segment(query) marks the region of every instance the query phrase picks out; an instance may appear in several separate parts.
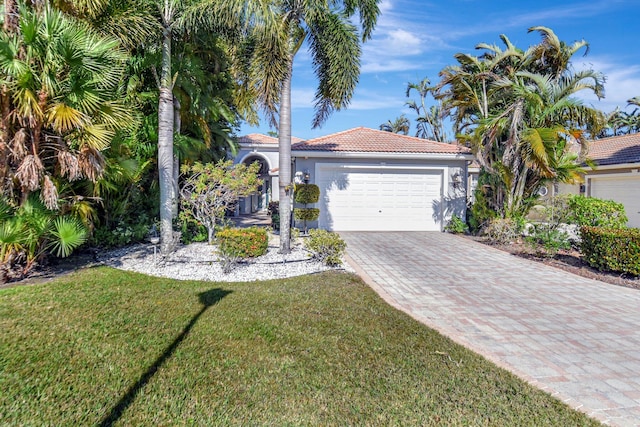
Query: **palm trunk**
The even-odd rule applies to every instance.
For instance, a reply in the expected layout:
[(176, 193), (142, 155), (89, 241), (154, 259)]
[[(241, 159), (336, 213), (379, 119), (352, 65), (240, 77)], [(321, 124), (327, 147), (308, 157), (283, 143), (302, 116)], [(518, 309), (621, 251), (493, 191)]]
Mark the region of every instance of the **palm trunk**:
[(292, 54), (289, 58), (287, 74), (282, 83), (281, 97), (279, 115), (279, 203), (280, 225), (280, 253), (285, 254), (290, 253), (290, 233), (291, 211), (291, 106), (291, 86), (293, 57)]
[(160, 196), (160, 222), (161, 252), (165, 255), (169, 253), (173, 247), (172, 206), (173, 184), (173, 134), (174, 116), (171, 73), (171, 29), (167, 25), (163, 30), (162, 53), (162, 62), (160, 80), (158, 113), (159, 117), (158, 130), (158, 161)]
[[(172, 219), (177, 218), (178, 214), (179, 202), (178, 198), (179, 192), (179, 185), (180, 163), (179, 156), (176, 150), (173, 155), (173, 176), (172, 215)], [(181, 118), (180, 113), (181, 105), (179, 100), (174, 97), (174, 133), (179, 135), (181, 131)]]

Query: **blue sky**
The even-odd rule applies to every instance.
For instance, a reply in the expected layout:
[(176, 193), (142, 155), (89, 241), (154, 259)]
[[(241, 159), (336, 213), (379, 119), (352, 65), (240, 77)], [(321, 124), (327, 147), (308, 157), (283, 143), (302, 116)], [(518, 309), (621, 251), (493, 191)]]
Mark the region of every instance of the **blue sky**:
[[(463, 0), (449, 0), (444, 2), (411, 0), (381, 0), (379, 4), (381, 11), (373, 38), (363, 45), (360, 81), (348, 109), (333, 113), (321, 129), (312, 129), (313, 97), (317, 86), (308, 52), (301, 50), (295, 60), (292, 87), (292, 134), (305, 139), (321, 136), (359, 126), (377, 128), (388, 120), (393, 120), (403, 113), (412, 121), (411, 135), (415, 132), (415, 114), (405, 106), (407, 82), (418, 82), (426, 76), (434, 83), (439, 80), (438, 73), (443, 67), (456, 63), (453, 54), (460, 52), (476, 54), (475, 46), (481, 42), (502, 45), (498, 35), (504, 34), (517, 46), (524, 49), (540, 40), (539, 33), (528, 33), (527, 28), (534, 26), (550, 27), (560, 39), (568, 43), (583, 39), (590, 43), (588, 55), (583, 56), (584, 50), (574, 56), (574, 68), (591, 68), (606, 74), (605, 99), (600, 101), (585, 93), (584, 102), (607, 112), (618, 106), (624, 109), (629, 98), (640, 95), (640, 0), (521, 1)], [(241, 126), (240, 135), (257, 132), (266, 133), (271, 129), (264, 120), (260, 127)]]

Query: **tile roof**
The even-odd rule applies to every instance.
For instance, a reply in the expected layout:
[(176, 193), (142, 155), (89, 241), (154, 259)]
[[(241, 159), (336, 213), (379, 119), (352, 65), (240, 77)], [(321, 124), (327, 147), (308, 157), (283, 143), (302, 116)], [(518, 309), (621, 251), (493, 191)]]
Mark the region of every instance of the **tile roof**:
[(610, 165), (632, 163), (640, 163), (640, 134), (625, 135), (606, 138), (592, 141), (589, 148), (588, 158), (592, 160), (598, 165)]
[[(238, 138), (238, 143), (253, 144), (265, 144), (270, 145), (268, 144), (278, 145), (278, 138), (256, 133), (245, 135)], [(296, 143), (301, 141), (303, 139), (292, 136), (292, 143)]]
[(471, 154), (470, 149), (454, 144), (442, 143), (410, 136), (403, 135), (362, 127), (352, 129), (297, 143), (292, 146), (292, 150), (299, 151), (355, 152), (400, 153), (423, 153), (446, 154)]

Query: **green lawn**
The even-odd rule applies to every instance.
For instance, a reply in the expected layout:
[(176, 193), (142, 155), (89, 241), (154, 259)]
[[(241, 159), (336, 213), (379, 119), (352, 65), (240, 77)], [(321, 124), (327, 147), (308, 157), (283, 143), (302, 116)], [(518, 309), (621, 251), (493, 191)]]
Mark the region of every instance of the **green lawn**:
[(182, 282), (104, 268), (93, 268), (45, 284), (0, 290), (0, 425), (231, 425), (539, 425), (559, 426), (599, 424), (387, 305), (356, 276), (333, 272), (285, 280), (247, 283)]

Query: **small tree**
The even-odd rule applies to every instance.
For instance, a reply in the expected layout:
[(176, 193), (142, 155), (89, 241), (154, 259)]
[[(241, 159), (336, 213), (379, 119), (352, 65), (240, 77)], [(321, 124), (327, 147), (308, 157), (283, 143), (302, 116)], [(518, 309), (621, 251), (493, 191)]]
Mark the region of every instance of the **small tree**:
[(243, 164), (233, 165), (231, 161), (221, 161), (216, 164), (203, 164), (198, 162), (191, 166), (183, 166), (182, 173), (189, 176), (185, 178), (180, 192), (182, 208), (205, 226), (208, 232), (208, 242), (212, 245), (214, 234), (214, 229), (217, 222), (223, 218), (226, 211), (233, 208), (239, 199), (255, 192), (261, 181), (258, 177), (259, 166), (257, 162), (249, 166)]

